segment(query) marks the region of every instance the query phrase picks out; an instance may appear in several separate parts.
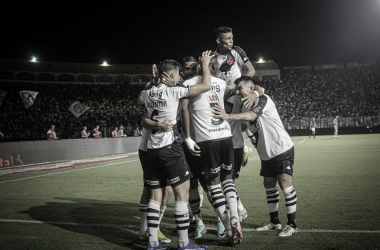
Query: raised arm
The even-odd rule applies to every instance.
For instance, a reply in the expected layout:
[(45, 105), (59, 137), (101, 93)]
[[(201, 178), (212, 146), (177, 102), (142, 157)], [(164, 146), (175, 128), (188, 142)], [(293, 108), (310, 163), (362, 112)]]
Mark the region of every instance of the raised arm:
[(249, 76), (253, 77), (255, 74), (255, 70), (252, 64), (250, 63), (252, 62), (250, 62), (246, 63), (243, 67), (244, 72), (245, 70), (245, 74), (243, 75), (248, 76)]
[(212, 112), (215, 114), (214, 118), (219, 118), (228, 121), (253, 121), (258, 118), (257, 114), (251, 111), (237, 114), (227, 114), (225, 111), (222, 107), (217, 105), (213, 107), (214, 111)]
[(202, 81), (201, 83), (196, 85), (192, 85), (190, 88), (190, 96), (195, 96), (201, 94), (210, 90), (211, 88), (211, 76), (209, 68), (210, 59), (215, 55), (210, 56), (211, 52), (210, 50), (202, 53), (202, 57), (199, 59), (201, 63), (202, 69)]

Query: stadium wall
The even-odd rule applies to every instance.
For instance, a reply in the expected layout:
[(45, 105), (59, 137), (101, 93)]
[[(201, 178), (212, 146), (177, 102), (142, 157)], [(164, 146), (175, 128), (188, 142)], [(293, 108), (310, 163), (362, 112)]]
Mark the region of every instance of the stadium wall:
[[(371, 129), (364, 126), (360, 127), (339, 127), (338, 130), (338, 136), (340, 135), (355, 134), (362, 134), (379, 133), (380, 131), (380, 126), (374, 126)], [(311, 130), (309, 129), (287, 129), (287, 133), (288, 132), (290, 136), (307, 136), (311, 134)], [(333, 138), (334, 132), (334, 128), (317, 128), (316, 131), (316, 136), (321, 135), (331, 135)]]
[(125, 138), (114, 138), (92, 139), (72, 139), (49, 141), (31, 141), (9, 142), (0, 143), (0, 167), (5, 167), (9, 165), (19, 165), (52, 161), (57, 161), (71, 159), (82, 158), (120, 153), (137, 152), (141, 139), (140, 137), (129, 137)]

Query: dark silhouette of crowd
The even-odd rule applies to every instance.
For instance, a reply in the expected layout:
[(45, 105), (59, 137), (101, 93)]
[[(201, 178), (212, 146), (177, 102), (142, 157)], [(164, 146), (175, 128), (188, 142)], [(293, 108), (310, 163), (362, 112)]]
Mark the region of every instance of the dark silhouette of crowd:
[[(0, 89), (7, 92), (0, 108), (0, 128), (7, 139), (47, 139), (46, 133), (52, 124), (55, 124), (58, 137), (63, 139), (72, 138), (79, 138), (84, 125), (88, 127), (89, 133), (97, 124), (105, 137), (112, 137), (112, 131), (116, 127), (124, 126), (124, 133), (131, 136), (139, 123), (144, 109), (136, 104), (136, 98), (145, 85), (117, 84), (70, 84), (48, 83), (14, 82), (0, 82)], [(323, 118), (339, 116), (346, 117), (380, 116), (380, 67), (376, 65), (371, 67), (346, 69), (317, 71), (309, 71), (299, 72), (289, 70), (282, 72), (282, 80), (265, 79), (259, 83), (266, 88), (266, 93), (272, 97), (283, 121), (317, 118)], [(39, 92), (34, 104), (26, 110), (19, 93), (22, 90), (30, 90)], [(79, 101), (91, 108), (77, 118), (67, 109), (75, 101)]]

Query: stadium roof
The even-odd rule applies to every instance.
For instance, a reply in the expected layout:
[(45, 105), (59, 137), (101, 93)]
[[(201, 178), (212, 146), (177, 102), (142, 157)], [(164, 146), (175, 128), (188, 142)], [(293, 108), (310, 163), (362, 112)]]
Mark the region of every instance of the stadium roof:
[(99, 74), (151, 74), (151, 65), (145, 64), (111, 64), (108, 66), (101, 66), (101, 64), (79, 63), (55, 62), (48, 62), (42, 61), (32, 62), (29, 60), (25, 60), (4, 58), (0, 58), (0, 70), (7, 70), (39, 72), (60, 73), (76, 73)]
[(256, 71), (259, 70), (278, 70), (279, 68), (276, 63), (272, 60), (269, 60), (267, 61), (260, 62), (256, 61), (251, 61), (252, 64)]

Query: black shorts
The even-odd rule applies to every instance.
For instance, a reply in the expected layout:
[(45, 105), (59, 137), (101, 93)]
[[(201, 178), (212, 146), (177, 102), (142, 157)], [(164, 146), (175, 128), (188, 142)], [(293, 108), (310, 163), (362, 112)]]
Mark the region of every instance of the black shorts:
[(147, 183), (146, 174), (149, 165), (148, 161), (147, 152), (139, 149), (138, 153), (139, 155), (140, 162), (143, 170), (143, 175), (144, 187), (149, 187)]
[(163, 188), (169, 183), (173, 188), (183, 183), (188, 180), (192, 177), (189, 167), (186, 161), (182, 146), (176, 142), (172, 144), (159, 149), (148, 149), (147, 156), (149, 164), (146, 176), (147, 183), (151, 189)]
[(186, 160), (188, 164), (190, 171), (191, 172), (193, 177), (190, 179), (195, 179), (195, 178), (199, 179), (201, 178), (202, 170), (202, 161), (200, 156), (196, 156), (192, 155), (192, 154), (188, 148), (186, 143), (184, 142), (183, 141), (182, 145)]
[(279, 174), (280, 175), (284, 173), (288, 174), (292, 176), (293, 175), (294, 155), (294, 147), (292, 147), (292, 148), (285, 152), (269, 160), (265, 161), (261, 161), (261, 168), (260, 175), (266, 177), (272, 177), (276, 178)]
[(228, 137), (230, 138), (225, 138), (217, 140), (207, 141), (199, 143), (198, 144), (201, 149), (202, 168), (206, 179), (213, 179), (220, 175), (221, 171), (227, 174), (233, 173), (234, 150), (233, 149), (232, 137)]
[(233, 179), (235, 179), (239, 178), (242, 162), (243, 162), (244, 148), (234, 148), (234, 166)]

